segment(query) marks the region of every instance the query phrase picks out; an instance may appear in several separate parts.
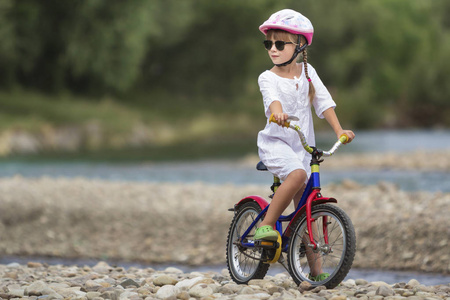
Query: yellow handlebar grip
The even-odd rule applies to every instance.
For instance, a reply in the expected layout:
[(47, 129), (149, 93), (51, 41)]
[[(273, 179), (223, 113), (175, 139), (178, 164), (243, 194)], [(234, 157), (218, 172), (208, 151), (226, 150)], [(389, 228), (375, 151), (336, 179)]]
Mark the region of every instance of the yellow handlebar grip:
[[(269, 122), (277, 123), (278, 125), (278, 123), (273, 114), (274, 113), (272, 113), (269, 119)], [(290, 126), (290, 122), (287, 122), (287, 121), (282, 125), (280, 125), (280, 126), (288, 128)]]
[(269, 122), (272, 122), (277, 123), (277, 122), (273, 114), (272, 113), (269, 119)]
[(348, 143), (349, 139), (347, 135), (345, 134), (344, 134), (340, 136), (339, 140), (344, 144)]

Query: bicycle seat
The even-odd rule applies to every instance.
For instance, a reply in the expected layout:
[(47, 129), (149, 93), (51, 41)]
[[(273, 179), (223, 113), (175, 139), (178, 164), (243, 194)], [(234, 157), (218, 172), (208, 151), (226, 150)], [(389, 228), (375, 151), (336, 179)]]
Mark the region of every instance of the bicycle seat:
[(264, 165), (262, 161), (258, 162), (258, 163), (256, 167), (257, 170), (262, 171), (268, 171), (267, 167)]

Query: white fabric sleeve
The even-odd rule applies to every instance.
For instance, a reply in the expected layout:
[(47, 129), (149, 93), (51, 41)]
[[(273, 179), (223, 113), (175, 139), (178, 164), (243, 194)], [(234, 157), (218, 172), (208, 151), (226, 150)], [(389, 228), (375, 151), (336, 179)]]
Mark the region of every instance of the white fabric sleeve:
[(308, 63), (308, 73), (314, 86), (315, 90), (315, 96), (312, 103), (315, 109), (316, 114), (319, 118), (324, 119), (323, 112), (330, 108), (335, 108), (336, 104), (332, 98), (332, 97), (328, 90), (322, 82), (317, 73), (315, 69)]
[(276, 83), (276, 81), (272, 79), (268, 76), (267, 71), (259, 75), (258, 82), (263, 99), (264, 106), (265, 112), (266, 117), (269, 118), (271, 114), (270, 110), (270, 106), (272, 102), (276, 100), (280, 101), (280, 98), (277, 92)]

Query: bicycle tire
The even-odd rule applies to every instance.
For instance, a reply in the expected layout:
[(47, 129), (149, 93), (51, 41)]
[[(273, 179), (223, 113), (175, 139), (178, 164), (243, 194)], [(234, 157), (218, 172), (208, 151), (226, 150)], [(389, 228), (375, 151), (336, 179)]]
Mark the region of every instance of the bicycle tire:
[[(323, 285), (330, 289), (336, 287), (347, 275), (352, 265), (356, 250), (356, 238), (353, 225), (349, 217), (343, 210), (336, 206), (329, 204), (322, 204), (312, 207), (312, 217), (315, 221), (317, 228), (321, 228), (325, 215), (328, 229), (328, 245), (324, 244), (323, 230), (317, 230), (314, 239), (317, 244), (321, 247), (315, 254), (310, 246), (308, 246), (309, 238), (305, 230), (307, 230), (307, 223), (306, 212), (300, 217), (294, 226), (293, 235), (290, 237), (287, 257), (289, 270), (294, 281), (299, 284), (303, 281), (307, 281), (313, 286)], [(317, 262), (316, 268), (322, 269), (322, 271), (331, 274), (328, 278), (318, 281), (312, 280), (310, 276), (311, 270), (306, 253), (310, 254), (310, 260)]]
[[(260, 260), (263, 255), (264, 250), (256, 248), (247, 248), (237, 245), (243, 233), (247, 230), (258, 214), (262, 211), (259, 205), (255, 202), (247, 202), (240, 206), (236, 212), (229, 229), (227, 240), (227, 250), (226, 254), (227, 258), (227, 266), (231, 277), (237, 284), (246, 284), (253, 279), (263, 279), (267, 272), (270, 265)], [(248, 238), (252, 239), (256, 228), (254, 228), (248, 233)], [(255, 256), (255, 260), (251, 258)]]

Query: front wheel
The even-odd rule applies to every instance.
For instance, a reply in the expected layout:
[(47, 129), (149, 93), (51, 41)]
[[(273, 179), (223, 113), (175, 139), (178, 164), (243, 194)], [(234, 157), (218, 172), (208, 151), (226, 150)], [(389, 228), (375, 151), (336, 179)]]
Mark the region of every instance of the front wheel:
[[(263, 250), (259, 248), (247, 248), (240, 245), (241, 238), (245, 232), (250, 226), (262, 210), (258, 204), (254, 202), (247, 202), (239, 207), (230, 226), (227, 241), (227, 265), (231, 277), (237, 284), (245, 284), (252, 279), (263, 279), (267, 272), (269, 265), (262, 262)], [(251, 229), (244, 242), (252, 241), (258, 223)]]
[[(352, 265), (356, 250), (356, 240), (354, 228), (350, 219), (343, 210), (335, 206), (328, 204), (322, 204), (313, 207), (311, 215), (313, 220), (312, 229), (315, 243), (317, 244), (317, 248), (313, 249), (310, 244), (307, 226), (306, 212), (301, 216), (295, 224), (292, 236), (290, 238), (288, 250), (288, 264), (291, 275), (294, 281), (299, 284), (303, 281), (308, 281), (314, 286), (324, 285), (328, 288), (333, 288), (339, 284), (345, 277), (348, 273)], [(329, 276), (324, 276), (323, 273), (327, 273)]]

